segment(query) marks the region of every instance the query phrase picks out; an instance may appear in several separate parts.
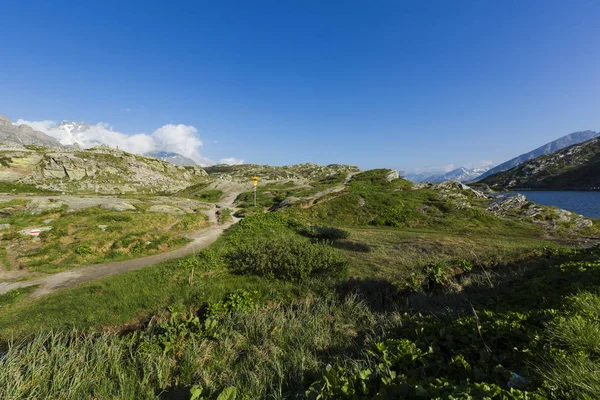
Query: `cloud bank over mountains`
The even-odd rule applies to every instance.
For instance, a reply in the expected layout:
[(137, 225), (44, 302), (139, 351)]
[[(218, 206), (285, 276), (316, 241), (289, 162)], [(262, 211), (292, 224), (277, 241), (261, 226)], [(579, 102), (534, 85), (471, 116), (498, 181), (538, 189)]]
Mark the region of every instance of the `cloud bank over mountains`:
[[(180, 154), (193, 160), (201, 166), (216, 164), (213, 160), (201, 154), (203, 144), (197, 135), (198, 131), (194, 126), (179, 124), (168, 124), (161, 127), (149, 134), (143, 133), (130, 135), (113, 130), (109, 124), (101, 123), (93, 125), (88, 123), (65, 121), (59, 122), (50, 120), (38, 121), (29, 121), (21, 119), (16, 121), (16, 125), (25, 124), (54, 138), (64, 145), (71, 145), (78, 143), (81, 147), (86, 148), (103, 144), (129, 152), (137, 154), (145, 154), (153, 152), (170, 152)], [(241, 164), (245, 161), (230, 157), (219, 160), (219, 163)]]

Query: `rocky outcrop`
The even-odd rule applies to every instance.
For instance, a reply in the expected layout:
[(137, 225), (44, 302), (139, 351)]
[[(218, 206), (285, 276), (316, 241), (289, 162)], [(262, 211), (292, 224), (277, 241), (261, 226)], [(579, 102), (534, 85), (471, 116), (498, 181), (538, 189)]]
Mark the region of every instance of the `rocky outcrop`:
[(303, 163), (303, 164), (284, 166), (257, 165), (253, 164), (231, 165), (224, 165), (224, 164), (207, 167), (204, 169), (211, 175), (215, 175), (227, 179), (237, 178), (248, 179), (254, 175), (260, 176), (264, 180), (282, 180), (305, 179), (313, 181), (323, 179), (338, 174), (350, 175), (361, 171), (358, 167), (349, 165), (333, 164), (322, 166), (310, 163)]
[(386, 182), (390, 182), (394, 180), (399, 178), (399, 174), (397, 170), (390, 170), (386, 175), (384, 178), (384, 179)]
[(45, 148), (29, 149), (19, 148), (0, 148), (0, 181), (16, 182), (36, 185), (38, 187), (62, 192), (75, 193), (115, 194), (138, 193), (160, 193), (171, 194), (198, 183), (208, 174), (200, 166), (176, 166), (154, 158), (135, 155), (103, 146), (82, 151), (74, 149), (49, 149)]
[(513, 195), (505, 195), (499, 196), (488, 205), (487, 210), (497, 216), (505, 216), (510, 213), (514, 213), (515, 211), (519, 211), (531, 204), (525, 196), (521, 194), (517, 194)]
[(487, 205), (487, 211), (499, 217), (523, 220), (528, 220), (542, 226), (550, 232), (562, 229), (573, 232), (577, 232), (593, 226), (592, 221), (569, 211), (552, 207), (546, 207), (531, 202), (522, 194), (500, 195)]

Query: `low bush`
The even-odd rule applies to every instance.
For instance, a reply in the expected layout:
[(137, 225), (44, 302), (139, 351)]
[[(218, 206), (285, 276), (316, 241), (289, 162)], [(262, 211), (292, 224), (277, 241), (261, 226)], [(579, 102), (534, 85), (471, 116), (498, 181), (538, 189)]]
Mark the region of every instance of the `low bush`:
[(83, 257), (90, 255), (94, 252), (92, 250), (89, 246), (85, 245), (80, 245), (76, 247), (75, 252), (77, 254)]
[(348, 263), (336, 250), (325, 244), (309, 242), (300, 238), (286, 237), (275, 239), (260, 239), (242, 244), (228, 255), (229, 267), (238, 273), (245, 274), (250, 274), (293, 281), (301, 281), (317, 275), (340, 275), (347, 271)]
[(333, 240), (347, 239), (350, 235), (350, 232), (346, 230), (334, 227), (326, 226), (309, 226), (307, 227), (303, 227), (299, 229), (299, 233), (303, 235), (314, 239)]

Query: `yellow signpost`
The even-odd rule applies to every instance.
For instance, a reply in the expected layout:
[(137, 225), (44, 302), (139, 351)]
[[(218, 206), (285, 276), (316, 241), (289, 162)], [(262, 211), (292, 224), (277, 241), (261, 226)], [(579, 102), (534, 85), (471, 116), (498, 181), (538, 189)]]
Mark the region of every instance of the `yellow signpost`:
[(259, 177), (257, 176), (253, 176), (251, 177), (254, 187), (254, 205), (256, 208), (257, 184), (258, 186)]

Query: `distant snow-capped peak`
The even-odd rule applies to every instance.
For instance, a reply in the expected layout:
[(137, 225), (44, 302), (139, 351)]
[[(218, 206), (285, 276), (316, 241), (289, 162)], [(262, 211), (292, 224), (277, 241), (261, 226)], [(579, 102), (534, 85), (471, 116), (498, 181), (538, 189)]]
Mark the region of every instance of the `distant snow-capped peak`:
[(468, 182), (474, 180), (493, 167), (489, 166), (486, 167), (469, 168), (461, 167), (447, 172), (429, 173), (414, 173), (406, 174), (405, 178), (416, 183), (427, 182), (440, 182), (448, 180), (456, 180), (462, 182)]

